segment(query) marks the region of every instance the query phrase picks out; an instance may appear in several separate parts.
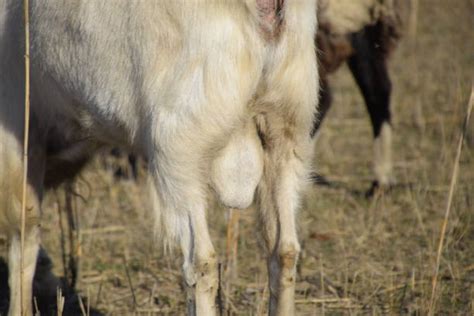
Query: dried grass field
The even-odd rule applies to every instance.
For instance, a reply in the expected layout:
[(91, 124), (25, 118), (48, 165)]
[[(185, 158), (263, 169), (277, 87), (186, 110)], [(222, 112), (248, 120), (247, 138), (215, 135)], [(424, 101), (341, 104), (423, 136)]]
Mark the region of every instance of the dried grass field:
[[(393, 155), (396, 183), (390, 192), (380, 192), (368, 199), (364, 193), (371, 186), (372, 134), (368, 115), (359, 92), (346, 67), (331, 78), (335, 98), (333, 106), (325, 122), (316, 148), (315, 163), (317, 170), (329, 180), (330, 186), (310, 186), (299, 216), (299, 234), (303, 249), (298, 270), (297, 293), (297, 315), (397, 315), (401, 314), (424, 315), (428, 313), (438, 245), (448, 197), (458, 143), (473, 81), (474, 69), (474, 2), (470, 0), (419, 0), (419, 10), (415, 27), (406, 33), (391, 61), (390, 67), (394, 82), (393, 107)], [(153, 236), (153, 225), (145, 178), (143, 170), (137, 182), (126, 180), (117, 181), (103, 165), (104, 159), (109, 163), (117, 163), (108, 157), (95, 160), (74, 184), (76, 195), (66, 202), (63, 189), (48, 193), (45, 198), (43, 218), (43, 243), (54, 263), (54, 273), (64, 275), (60, 225), (65, 229), (65, 249), (71, 252), (65, 214), (57, 210), (64, 210), (69, 202), (77, 217), (78, 227), (72, 236), (75, 241), (72, 251), (79, 256), (78, 289), (83, 298), (85, 309), (89, 306), (106, 315), (180, 315), (185, 313), (185, 295), (182, 285), (180, 252), (165, 253)], [(434, 309), (434, 315), (474, 315), (474, 119), (471, 119), (460, 160), (459, 172), (442, 252)], [(266, 265), (259, 245), (258, 228), (255, 224), (255, 209), (241, 211), (236, 277), (221, 287), (228, 315), (264, 315), (267, 306)], [(226, 249), (226, 228), (227, 210), (212, 202), (207, 218), (222, 263)], [(6, 239), (0, 239), (0, 253), (6, 254)]]

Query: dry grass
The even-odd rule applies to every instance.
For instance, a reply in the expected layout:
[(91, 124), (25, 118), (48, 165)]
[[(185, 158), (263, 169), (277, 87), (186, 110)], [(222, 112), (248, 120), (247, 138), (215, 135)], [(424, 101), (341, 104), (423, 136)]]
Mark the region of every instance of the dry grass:
[[(371, 182), (372, 137), (368, 117), (361, 98), (347, 70), (343, 69), (332, 78), (335, 89), (335, 103), (323, 127), (316, 154), (317, 167), (334, 185), (330, 187), (311, 187), (300, 215), (300, 234), (304, 252), (300, 261), (297, 291), (297, 309), (299, 315), (406, 314), (423, 315), (428, 313), (437, 249), (456, 152), (457, 143), (470, 91), (474, 69), (474, 41), (471, 33), (474, 28), (474, 4), (469, 0), (420, 0), (416, 44), (406, 38), (394, 56), (391, 67), (394, 78), (394, 161), (397, 184), (391, 192), (381, 193), (370, 199), (363, 197)], [(77, 248), (72, 250), (80, 256), (78, 286), (85, 299), (85, 305), (97, 308), (109, 315), (142, 315), (181, 314), (185, 312), (179, 252), (165, 256), (154, 240), (148, 199), (143, 177), (138, 184), (126, 181), (117, 183), (97, 159), (76, 184), (76, 190), (81, 196), (74, 199), (80, 226)], [(460, 161), (460, 173), (454, 196), (441, 258), (435, 302), (435, 314), (466, 315), (474, 313), (474, 126), (472, 119)], [(266, 309), (266, 272), (254, 222), (255, 210), (248, 210), (241, 213), (238, 261), (239, 277), (223, 290), (231, 314), (262, 314)], [(62, 276), (58, 205), (64, 206), (64, 194), (59, 191), (46, 197), (43, 221), (43, 240), (55, 263), (55, 271)], [(223, 256), (225, 252), (226, 224), (225, 210), (215, 206), (210, 211), (209, 221), (216, 247)]]

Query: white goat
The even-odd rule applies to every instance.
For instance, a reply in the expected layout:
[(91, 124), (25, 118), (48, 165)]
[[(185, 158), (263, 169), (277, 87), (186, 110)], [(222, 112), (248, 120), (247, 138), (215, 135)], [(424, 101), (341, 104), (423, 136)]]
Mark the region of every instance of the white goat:
[[(0, 0), (0, 226), (9, 234), (11, 243), (9, 254), (11, 300), (9, 315), (20, 315), (21, 305), (26, 315), (32, 315), (31, 286), (40, 237), (39, 226), (40, 205), (45, 180), (60, 162), (79, 160), (102, 145), (127, 146), (147, 158), (154, 185), (153, 196), (159, 206), (155, 209), (159, 234), (180, 245), (184, 256), (183, 268), (188, 289), (188, 310), (189, 314), (212, 315), (216, 313), (215, 299), (218, 283), (216, 255), (208, 231), (206, 219), (206, 196), (211, 185), (223, 203), (231, 207), (245, 207), (251, 202), (255, 191), (268, 258), (270, 297), (269, 313), (273, 315), (294, 315), (295, 266), (300, 247), (296, 235), (295, 216), (299, 202), (299, 193), (305, 180), (312, 149), (310, 134), (317, 99), (318, 81), (314, 42), (316, 22), (316, 0), (283, 1), (265, 0), (108, 1), (98, 0), (33, 0), (30, 5), (31, 25), (31, 110), (28, 180), (27, 229), (25, 233), (25, 264), (22, 302), (20, 294), (20, 212), (24, 91), (23, 30), (21, 0)], [(51, 158), (51, 148), (62, 143)]]

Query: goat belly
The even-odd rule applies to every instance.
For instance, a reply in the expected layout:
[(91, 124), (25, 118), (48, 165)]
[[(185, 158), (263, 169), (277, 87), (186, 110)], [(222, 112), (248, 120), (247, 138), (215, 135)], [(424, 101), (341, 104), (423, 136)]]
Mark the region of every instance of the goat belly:
[(221, 202), (225, 205), (232, 208), (243, 209), (248, 207), (253, 201), (254, 194), (263, 172), (263, 149), (254, 124), (249, 123), (246, 127), (235, 132), (230, 138), (228, 143), (220, 152), (216, 159), (212, 162), (211, 171), (211, 184)]

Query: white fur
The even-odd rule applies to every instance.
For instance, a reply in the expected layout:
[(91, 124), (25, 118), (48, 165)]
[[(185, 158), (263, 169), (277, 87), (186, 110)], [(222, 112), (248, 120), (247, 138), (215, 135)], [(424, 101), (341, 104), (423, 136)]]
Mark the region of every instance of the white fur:
[(253, 200), (255, 190), (262, 177), (263, 171), (263, 152), (260, 141), (258, 137), (254, 122), (250, 122), (240, 130), (233, 133), (227, 145), (213, 162), (211, 169), (211, 182), (221, 202), (228, 207), (242, 209), (249, 207)]
[[(85, 139), (98, 146), (102, 144), (126, 146), (145, 156), (149, 160), (158, 234), (182, 246), (189, 297), (189, 312), (201, 315), (216, 314), (215, 299), (218, 283), (216, 255), (207, 229), (206, 214), (209, 185), (213, 185), (226, 204), (247, 206), (258, 182), (257, 198), (262, 216), (262, 233), (267, 243), (268, 257), (286, 259), (274, 261), (277, 273), (269, 272), (270, 284), (282, 284), (271, 288), (271, 314), (288, 315), (295, 313), (293, 300), (295, 268), (299, 247), (296, 237), (295, 218), (301, 188), (311, 156), (310, 130), (317, 100), (318, 82), (314, 43), (316, 20), (316, 0), (285, 1), (281, 31), (271, 39), (261, 31), (262, 17), (256, 3), (263, 0), (161, 1), (40, 0), (31, 2), (32, 124), (30, 149), (37, 154), (29, 160), (36, 165), (29, 172), (33, 214), (39, 214), (48, 131), (55, 128), (79, 141)], [(12, 175), (20, 170), (23, 104), (22, 7), (18, 0), (0, 0), (0, 159), (4, 162), (0, 168), (0, 187), (9, 187)], [(10, 228), (12, 239), (18, 238), (18, 223), (7, 214), (19, 215), (11, 197), (19, 196), (20, 188), (15, 186), (2, 195), (0, 214), (3, 227)], [(29, 238), (27, 267), (32, 265), (39, 239)], [(92, 148), (73, 143), (64, 158)], [(262, 148), (255, 132), (257, 127), (266, 145)], [(15, 299), (9, 315), (14, 315), (19, 308)], [(242, 122), (254, 122), (245, 129), (241, 130)], [(35, 236), (32, 224), (26, 234)], [(25, 283), (31, 283), (32, 275), (29, 271)], [(238, 157), (249, 159), (245, 167)], [(244, 175), (249, 177), (249, 187), (245, 182)]]
[(331, 25), (331, 31), (335, 34), (343, 35), (359, 31), (368, 25), (375, 23), (382, 15), (389, 16), (396, 14), (395, 10), (395, 6), (398, 6), (397, 1), (404, 2), (409, 0), (320, 0), (319, 7), (320, 9), (319, 16), (321, 23), (323, 23)]
[(392, 132), (390, 124), (384, 121), (381, 128), (380, 133), (375, 139), (374, 144), (374, 171), (377, 180), (380, 185), (385, 186), (389, 186), (392, 181), (392, 155), (391, 151), (392, 137)]

